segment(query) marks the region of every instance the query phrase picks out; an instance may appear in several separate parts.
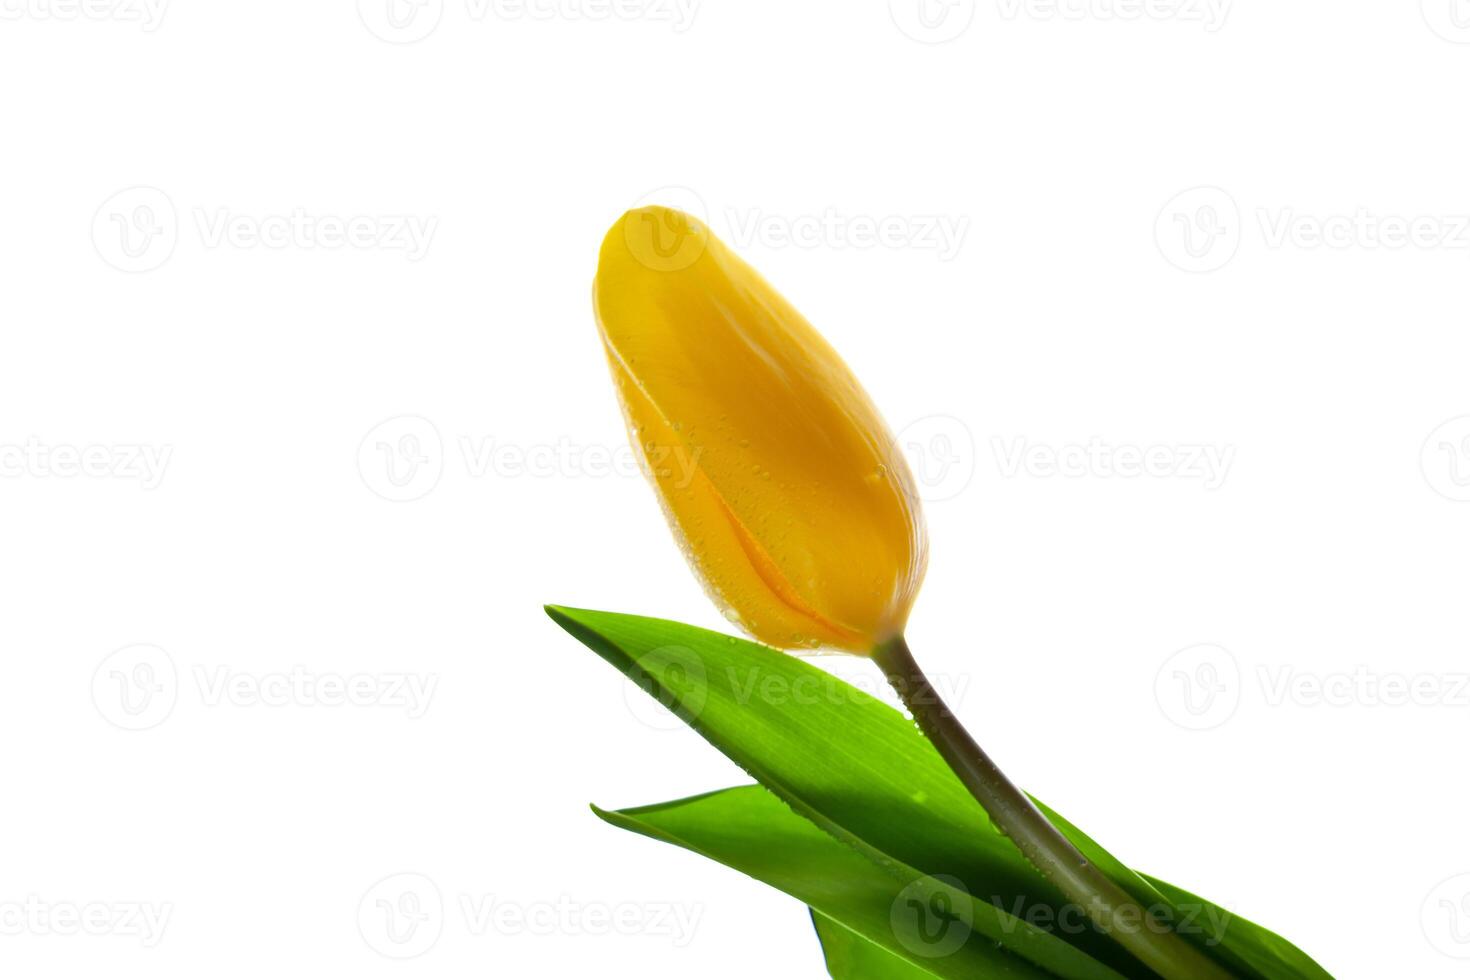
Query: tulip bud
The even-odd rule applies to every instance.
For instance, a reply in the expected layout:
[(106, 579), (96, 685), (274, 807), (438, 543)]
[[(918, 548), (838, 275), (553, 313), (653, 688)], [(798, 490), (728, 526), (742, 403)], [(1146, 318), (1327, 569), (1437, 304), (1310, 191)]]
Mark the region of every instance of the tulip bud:
[(901, 633), (926, 567), (926, 541), (912, 475), (875, 407), (836, 352), (780, 294), (696, 220), (678, 211), (653, 206), (629, 212), (610, 230), (602, 246), (594, 290), (594, 307), (631, 437), (685, 554), (712, 597), (731, 619), (760, 641), (783, 648), (826, 647), (864, 654)]

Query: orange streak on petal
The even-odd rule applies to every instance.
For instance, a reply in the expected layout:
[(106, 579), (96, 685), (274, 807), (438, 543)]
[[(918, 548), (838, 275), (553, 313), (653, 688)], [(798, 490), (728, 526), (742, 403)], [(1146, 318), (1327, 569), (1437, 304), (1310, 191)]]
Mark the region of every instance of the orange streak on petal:
[(817, 624), (844, 648), (866, 650), (861, 634), (836, 624), (825, 617), (803, 600), (782, 573), (774, 561), (717, 492), (715, 498), (729, 523), (742, 550), (757, 575), (775, 597), (792, 610)]

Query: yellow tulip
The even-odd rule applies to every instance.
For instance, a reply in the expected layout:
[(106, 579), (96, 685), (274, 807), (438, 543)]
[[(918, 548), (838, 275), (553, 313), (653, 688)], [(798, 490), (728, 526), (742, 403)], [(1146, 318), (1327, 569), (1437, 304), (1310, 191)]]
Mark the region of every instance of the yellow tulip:
[(606, 234), (594, 286), (594, 307), (631, 437), (657, 490), (669, 523), (705, 588), (731, 619), (762, 642), (784, 648), (827, 647), (865, 655), (901, 634), (926, 567), (926, 542), (913, 477), (872, 402), (834, 350), (783, 297), (694, 218), (669, 208), (651, 207), (630, 211)]
[(692, 566), (725, 613), (759, 640), (783, 648), (828, 647), (872, 656), (953, 773), (1030, 863), (1154, 974), (1169, 980), (1228, 980), (1232, 975), (1178, 935), (1084, 855), (986, 755), (935, 691), (906, 644), (902, 631), (926, 567), (927, 547), (912, 475), (870, 399), (833, 349), (779, 293), (695, 219), (672, 209), (651, 207), (627, 212), (604, 238), (594, 288), (594, 307), (631, 438), (657, 490), (668, 520)]

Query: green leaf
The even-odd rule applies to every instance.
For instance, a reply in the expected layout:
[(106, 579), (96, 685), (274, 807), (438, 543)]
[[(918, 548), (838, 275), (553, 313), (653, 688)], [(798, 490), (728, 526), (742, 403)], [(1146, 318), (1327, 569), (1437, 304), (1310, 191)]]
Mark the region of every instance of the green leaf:
[(1074, 948), (947, 884), (898, 865), (885, 865), (831, 837), (759, 786), (748, 785), (664, 804), (619, 811), (593, 810), (613, 825), (697, 852), (792, 895), (882, 950), (885, 956), (916, 966), (915, 976), (954, 978), (982, 977), (1027, 980), (1058, 977), (1118, 980), (1119, 976)]
[(897, 957), (843, 926), (838, 922), (814, 910), (810, 910), (813, 925), (823, 949), (829, 974), (836, 980), (926, 980), (934, 975)]
[[(923, 886), (944, 899), (975, 898), (975, 941), (996, 945), (1057, 976), (1153, 976), (1108, 938), (1097, 933), (995, 828), (925, 739), (904, 715), (805, 661), (747, 641), (665, 620), (548, 606), (550, 617), (659, 699), (799, 815), (899, 881), (900, 888), (943, 875), (961, 888)], [(1180, 932), (1237, 975), (1254, 980), (1330, 980), (1324, 970), (1285, 940), (1178, 889), (1134, 873), (1070, 824), (1047, 811), (1059, 828), (1103, 871), (1145, 905), (1171, 912)], [(658, 831), (655, 818), (682, 812), (680, 843), (746, 871), (768, 842), (760, 827), (748, 844), (712, 846), (708, 835), (720, 835), (708, 818), (715, 808), (682, 802), (624, 813), (629, 829)], [(874, 921), (888, 914), (898, 893), (891, 889), (880, 910), (865, 909), (863, 925), (854, 910), (829, 911), (811, 900), (810, 905), (877, 946), (923, 968), (934, 968), (895, 946), (892, 928)]]
[(1331, 980), (1330, 975), (1304, 953), (1284, 938), (1257, 924), (1227, 912), (1209, 902), (1182, 889), (1152, 877), (1144, 875), (1176, 908), (1199, 909), (1205, 918), (1212, 916), (1225, 923), (1223, 930), (1215, 934), (1219, 942), (1261, 975), (1268, 978), (1313, 978), (1317, 980)]

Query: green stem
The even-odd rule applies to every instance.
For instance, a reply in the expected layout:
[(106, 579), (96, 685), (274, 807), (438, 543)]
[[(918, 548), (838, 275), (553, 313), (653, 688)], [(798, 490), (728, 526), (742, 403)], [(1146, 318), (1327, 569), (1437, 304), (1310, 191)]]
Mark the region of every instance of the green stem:
[(1231, 980), (1233, 976), (1192, 946), (1095, 867), (1000, 770), (953, 715), (918, 666), (902, 635), (876, 648), (873, 656), (927, 737), (998, 828), (1015, 843), (1027, 860), (1102, 930), (1165, 980)]

